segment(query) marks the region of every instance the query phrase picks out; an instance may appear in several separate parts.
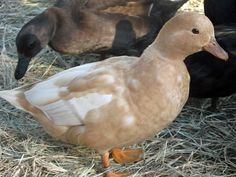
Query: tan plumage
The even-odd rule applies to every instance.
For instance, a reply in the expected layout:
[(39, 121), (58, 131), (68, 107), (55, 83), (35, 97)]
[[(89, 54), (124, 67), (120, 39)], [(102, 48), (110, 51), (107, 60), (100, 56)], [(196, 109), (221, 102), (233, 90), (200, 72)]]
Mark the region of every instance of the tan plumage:
[[(75, 67), (57, 74), (42, 82), (8, 91), (4, 91), (0, 92), (0, 96), (7, 100), (14, 105), (28, 112), (33, 115), (50, 135), (65, 142), (76, 144), (82, 144), (95, 149), (102, 155), (105, 168), (110, 165), (105, 163), (108, 151), (116, 147), (121, 147), (130, 145), (139, 142), (163, 129), (174, 120), (181, 110), (187, 100), (189, 91), (189, 75), (183, 61), (185, 57), (207, 46), (210, 51), (223, 59), (227, 59), (227, 54), (215, 43), (213, 48), (209, 48), (209, 44), (214, 43), (214, 32), (212, 24), (207, 17), (191, 12), (173, 17), (162, 29), (156, 39), (144, 52), (141, 57), (114, 57), (103, 61)], [(113, 173), (108, 173), (107, 176), (113, 176)], [(199, 34), (195, 33), (197, 28)]]

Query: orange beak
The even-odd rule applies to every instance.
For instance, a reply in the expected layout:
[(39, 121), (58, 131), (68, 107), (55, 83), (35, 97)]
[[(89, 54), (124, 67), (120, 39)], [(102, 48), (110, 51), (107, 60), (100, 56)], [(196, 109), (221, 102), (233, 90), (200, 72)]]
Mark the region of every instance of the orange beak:
[(219, 45), (214, 37), (212, 37), (210, 41), (207, 45), (203, 47), (203, 50), (207, 51), (213, 55), (221, 59), (226, 61), (227, 59), (228, 61), (228, 53)]

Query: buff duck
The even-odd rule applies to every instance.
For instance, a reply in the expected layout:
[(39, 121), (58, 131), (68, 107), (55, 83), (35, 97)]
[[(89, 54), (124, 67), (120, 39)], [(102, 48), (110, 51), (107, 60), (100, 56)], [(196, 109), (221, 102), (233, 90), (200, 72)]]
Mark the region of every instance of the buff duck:
[(105, 54), (109, 53), (116, 55), (121, 55), (126, 54), (139, 56), (142, 52), (155, 38), (158, 32), (165, 22), (173, 16), (180, 6), (181, 6), (188, 0), (102, 0), (57, 0), (56, 4), (52, 7), (47, 9), (42, 13), (38, 15), (22, 27), (16, 38), (16, 44), (18, 56), (18, 64), (15, 71), (15, 79), (21, 79), (25, 74), (30, 61), (35, 56), (48, 44), (51, 48), (60, 53), (75, 54), (79, 54), (87, 52), (93, 52)]
[[(83, 145), (93, 148), (100, 154), (104, 168), (109, 168), (109, 153), (111, 152), (113, 159), (117, 162), (122, 164), (128, 162), (136, 161), (141, 159), (142, 150), (138, 149), (131, 149), (123, 150), (119, 149), (142, 141), (158, 132), (169, 125), (177, 116), (183, 107), (188, 97), (189, 91), (189, 75), (183, 60), (189, 55), (197, 51), (204, 49), (224, 60), (228, 57), (226, 52), (218, 45), (215, 39), (213, 26), (207, 17), (193, 12), (188, 12), (178, 15), (169, 20), (160, 31), (157, 37), (151, 45), (144, 50), (143, 54), (139, 57), (131, 57), (127, 56), (113, 57), (102, 61), (79, 66), (66, 70), (51, 77), (44, 81), (37, 83), (24, 86), (15, 89), (0, 92), (0, 96), (15, 106), (33, 115), (37, 121), (41, 124), (47, 133), (54, 137), (67, 143)], [(113, 172), (107, 169), (106, 174), (107, 177), (123, 176), (128, 174)]]

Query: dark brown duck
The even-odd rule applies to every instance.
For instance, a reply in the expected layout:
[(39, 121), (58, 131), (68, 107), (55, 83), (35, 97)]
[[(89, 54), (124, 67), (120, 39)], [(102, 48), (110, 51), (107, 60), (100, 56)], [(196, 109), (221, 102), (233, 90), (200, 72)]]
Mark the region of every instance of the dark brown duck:
[[(108, 0), (89, 0), (85, 1), (81, 0), (58, 0), (54, 6), (46, 10), (34, 18), (22, 27), (16, 38), (16, 43), (18, 55), (18, 64), (15, 73), (15, 78), (19, 79), (24, 76), (31, 59), (35, 56), (47, 45), (48, 45), (57, 52), (71, 54), (79, 54), (87, 52), (106, 53), (108, 52), (115, 55), (140, 55), (145, 48), (154, 40), (159, 30), (167, 20), (173, 16), (179, 7), (183, 5), (187, 0)], [(130, 54), (129, 51), (137, 51), (134, 53)]]

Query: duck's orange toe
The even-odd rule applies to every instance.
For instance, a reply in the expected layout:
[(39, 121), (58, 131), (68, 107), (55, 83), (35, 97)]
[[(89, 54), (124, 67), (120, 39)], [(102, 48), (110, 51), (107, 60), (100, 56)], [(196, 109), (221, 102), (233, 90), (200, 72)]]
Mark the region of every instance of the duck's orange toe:
[(124, 164), (126, 163), (139, 161), (143, 159), (143, 150), (141, 149), (130, 149), (122, 150), (118, 148), (113, 148), (115, 149), (112, 149), (111, 153), (114, 160), (116, 162), (120, 164)]
[(127, 172), (110, 172), (106, 173), (105, 177), (128, 177), (130, 174)]

